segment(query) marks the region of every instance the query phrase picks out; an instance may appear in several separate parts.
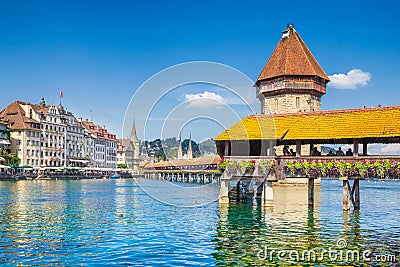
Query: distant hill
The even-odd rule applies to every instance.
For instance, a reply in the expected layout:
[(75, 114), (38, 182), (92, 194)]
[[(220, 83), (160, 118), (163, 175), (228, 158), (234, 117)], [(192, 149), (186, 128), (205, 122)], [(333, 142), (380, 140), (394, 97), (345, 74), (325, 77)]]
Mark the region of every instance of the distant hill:
[(334, 148), (326, 146), (321, 146), (321, 153), (323, 154), (327, 154), (331, 151), (333, 151), (334, 154), (336, 154), (336, 150)]
[[(146, 141), (142, 142), (142, 151), (147, 153), (148, 157), (154, 157), (160, 160), (173, 159), (177, 158), (178, 154), (179, 145), (179, 141), (176, 137), (172, 137), (161, 140), (157, 139), (150, 141)], [(193, 156), (196, 157), (211, 155), (216, 155), (216, 149), (215, 142), (210, 139), (204, 141), (199, 144), (192, 140), (191, 142), (192, 144)], [(183, 155), (187, 154), (187, 150), (189, 145), (189, 139), (184, 139), (182, 142), (182, 147)]]
[(203, 156), (216, 155), (217, 153), (217, 151), (215, 143), (212, 139), (209, 139), (204, 141), (199, 144), (199, 149), (202, 157)]

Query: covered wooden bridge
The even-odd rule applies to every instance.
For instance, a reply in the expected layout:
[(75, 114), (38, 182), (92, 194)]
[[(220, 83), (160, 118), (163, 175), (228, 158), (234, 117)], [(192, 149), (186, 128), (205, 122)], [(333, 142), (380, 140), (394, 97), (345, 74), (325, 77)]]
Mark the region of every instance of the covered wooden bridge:
[(220, 174), (218, 164), (221, 160), (220, 156), (209, 156), (197, 158), (164, 161), (155, 163), (150, 163), (145, 166), (143, 172), (145, 178), (150, 179), (159, 179), (171, 181), (184, 182), (210, 183), (215, 181), (219, 181)]
[[(370, 162), (388, 160), (392, 162), (400, 162), (400, 157), (394, 156), (389, 157), (368, 155), (368, 144), (385, 144), (400, 143), (400, 106), (368, 108), (306, 112), (286, 114), (258, 115), (247, 116), (215, 138), (218, 154), (226, 160), (240, 162), (252, 160), (256, 162), (256, 168), (258, 171), (257, 162), (263, 162), (272, 160), (276, 162), (274, 172), (256, 174), (256, 180), (252, 180), (258, 183), (258, 190), (263, 192), (261, 203), (266, 206), (271, 205), (273, 197), (272, 192), (272, 182), (287, 178), (287, 162), (299, 160), (346, 162), (356, 162), (361, 160)], [(350, 172), (338, 172), (338, 177), (343, 180), (343, 209), (349, 209), (351, 202), (356, 209), (360, 208), (359, 180), (366, 176), (356, 173), (353, 177)], [(353, 146), (353, 157), (310, 157), (311, 147), (321, 144), (345, 144)], [(228, 193), (230, 181), (240, 180), (241, 175), (236, 172), (228, 172), (221, 177), (220, 203), (229, 203)], [(313, 206), (314, 180), (315, 176), (305, 173), (301, 177), (308, 177), (309, 193), (309, 205)], [(281, 150), (283, 145), (293, 146), (295, 153), (295, 157), (281, 157)], [(348, 181), (354, 180), (352, 188)], [(252, 175), (248, 175), (246, 179), (251, 180)]]

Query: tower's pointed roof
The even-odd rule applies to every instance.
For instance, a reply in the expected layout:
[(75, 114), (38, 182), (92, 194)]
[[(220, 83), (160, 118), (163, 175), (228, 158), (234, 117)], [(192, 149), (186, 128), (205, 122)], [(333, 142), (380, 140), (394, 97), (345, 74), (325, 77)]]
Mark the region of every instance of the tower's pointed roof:
[(257, 79), (256, 84), (263, 80), (286, 75), (304, 75), (319, 76), (329, 82), (329, 79), (297, 32), (294, 28), (293, 24), (289, 24), (286, 30), (283, 31), (282, 37), (265, 66), (261, 73)]
[(182, 145), (181, 132), (179, 135), (179, 142), (178, 155), (178, 159), (182, 159), (183, 157)]
[(188, 147), (187, 153), (187, 157), (188, 159), (192, 159), (193, 157), (192, 145), (191, 132), (191, 128), (190, 131), (190, 135)]
[(133, 141), (131, 142), (138, 142), (139, 140), (137, 136), (136, 130), (135, 115), (134, 115), (132, 128), (131, 133), (131, 138), (129, 138)]

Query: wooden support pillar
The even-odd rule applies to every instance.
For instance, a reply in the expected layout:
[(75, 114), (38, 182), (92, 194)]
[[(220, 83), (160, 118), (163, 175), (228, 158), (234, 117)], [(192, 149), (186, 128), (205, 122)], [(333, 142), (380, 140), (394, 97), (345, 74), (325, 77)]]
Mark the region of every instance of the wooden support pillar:
[(219, 199), (219, 204), (229, 204), (229, 198), (228, 194), (229, 190), (229, 180), (221, 180), (220, 184)]
[(240, 181), (238, 181), (236, 185), (236, 191), (237, 199), (237, 203), (240, 203), (242, 198)]
[(354, 181), (353, 186), (353, 190), (352, 190), (354, 193), (354, 204), (353, 202), (354, 208), (355, 210), (359, 210), (360, 208), (360, 199), (359, 184), (359, 180), (357, 179), (355, 180)]
[(313, 208), (314, 206), (314, 178), (308, 178), (308, 204), (309, 208)]
[(261, 152), (260, 156), (271, 156), (270, 147), (270, 142), (267, 140), (261, 140)]
[(343, 210), (347, 211), (350, 210), (349, 196), (350, 190), (350, 186), (349, 182), (346, 177), (345, 181), (344, 179), (343, 182)]
[(354, 151), (353, 155), (356, 157), (360, 156), (359, 155), (359, 151), (358, 147), (359, 149), (359, 144), (358, 140), (354, 140), (353, 147), (353, 153)]
[(224, 155), (226, 156), (230, 156), (230, 141), (225, 141), (225, 148)]
[(301, 155), (301, 140), (296, 140), (296, 157), (300, 157)]
[(253, 186), (253, 200), (252, 198), (253, 202), (252, 200), (254, 206), (258, 205), (257, 204), (257, 199), (258, 187), (259, 187), (257, 183), (255, 184), (257, 185)]
[(366, 156), (367, 154), (368, 147), (368, 143), (367, 142), (363, 142), (363, 156)]
[(268, 181), (265, 181), (262, 186), (263, 186), (262, 197), (261, 202), (261, 206), (264, 207), (273, 207), (273, 193), (272, 182)]

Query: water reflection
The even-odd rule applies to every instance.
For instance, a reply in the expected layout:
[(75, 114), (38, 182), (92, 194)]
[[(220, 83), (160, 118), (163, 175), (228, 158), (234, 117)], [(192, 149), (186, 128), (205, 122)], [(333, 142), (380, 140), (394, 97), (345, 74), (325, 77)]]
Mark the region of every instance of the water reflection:
[[(335, 248), (337, 240), (342, 239), (348, 243), (346, 249), (373, 250), (378, 252), (399, 253), (400, 229), (399, 225), (400, 201), (398, 195), (399, 181), (386, 182), (362, 181), (361, 186), (361, 211), (342, 212), (342, 184), (335, 180), (324, 180), (322, 186), (315, 188), (315, 209), (308, 209), (306, 187), (274, 187), (274, 207), (270, 210), (247, 204), (220, 206), (216, 203), (193, 208), (179, 208), (158, 202), (141, 190), (132, 179), (124, 180), (70, 181), (24, 181), (0, 183), (0, 265), (64, 266), (121, 264), (143, 266), (196, 266), (203, 265), (234, 266), (238, 265), (259, 266), (307, 265), (303, 262), (269, 260), (265, 257), (265, 247), (289, 250), (322, 249)], [(157, 189), (160, 194), (168, 194), (171, 187), (162, 181), (144, 181)], [(187, 201), (187, 194), (174, 194), (173, 198), (181, 203)], [(216, 186), (208, 189), (207, 199), (219, 192)], [(320, 265), (333, 265), (333, 261), (322, 261)], [(341, 261), (338, 265), (357, 265)]]
[[(396, 211), (398, 206), (391, 207), (383, 204), (389, 199), (392, 201), (398, 187), (398, 182), (392, 181), (390, 186), (378, 184), (371, 186), (366, 181), (361, 188), (362, 206), (360, 211), (342, 211), (341, 200), (342, 200), (340, 184), (332, 180), (324, 180), (321, 187), (316, 187), (314, 209), (309, 209), (307, 203), (307, 187), (298, 186), (274, 187), (274, 205), (273, 209), (254, 208), (243, 204), (220, 206), (219, 213), (220, 220), (217, 227), (217, 232), (215, 240), (216, 251), (213, 255), (219, 266), (235, 265), (250, 266), (285, 266), (300, 265), (305, 266), (318, 264), (329, 265), (358, 265), (371, 266), (362, 257), (363, 251), (371, 251), (375, 253), (390, 253), (398, 255), (399, 251), (399, 226), (393, 221), (398, 220)], [(322, 251), (330, 249), (345, 253), (349, 251), (355, 251), (360, 253), (360, 260), (345, 257), (334, 259), (329, 258), (328, 255), (322, 255)], [(300, 253), (312, 250), (316, 252), (316, 260), (292, 260), (296, 257), (289, 257), (288, 252), (295, 250)], [(272, 249), (276, 252), (282, 250), (286, 252), (280, 260), (277, 255), (270, 259)], [(387, 216), (385, 222), (379, 217), (379, 213), (385, 213)], [(381, 265), (374, 263), (374, 266), (396, 266), (388, 262)], [(382, 205), (379, 212), (374, 207), (378, 204)], [(381, 191), (384, 186), (385, 190), (378, 197), (377, 192)], [(400, 204), (398, 197), (395, 204)]]
[(219, 210), (220, 221), (217, 228), (216, 247), (216, 251), (213, 255), (217, 261), (217, 265), (250, 265), (269, 264), (268, 262), (262, 262), (258, 257), (258, 252), (266, 246), (270, 248), (288, 249), (320, 246), (320, 233), (318, 217), (320, 205), (320, 186), (315, 187), (315, 205), (314, 209), (308, 209), (307, 186), (274, 186), (274, 208), (249, 207), (247, 204), (221, 205)]

